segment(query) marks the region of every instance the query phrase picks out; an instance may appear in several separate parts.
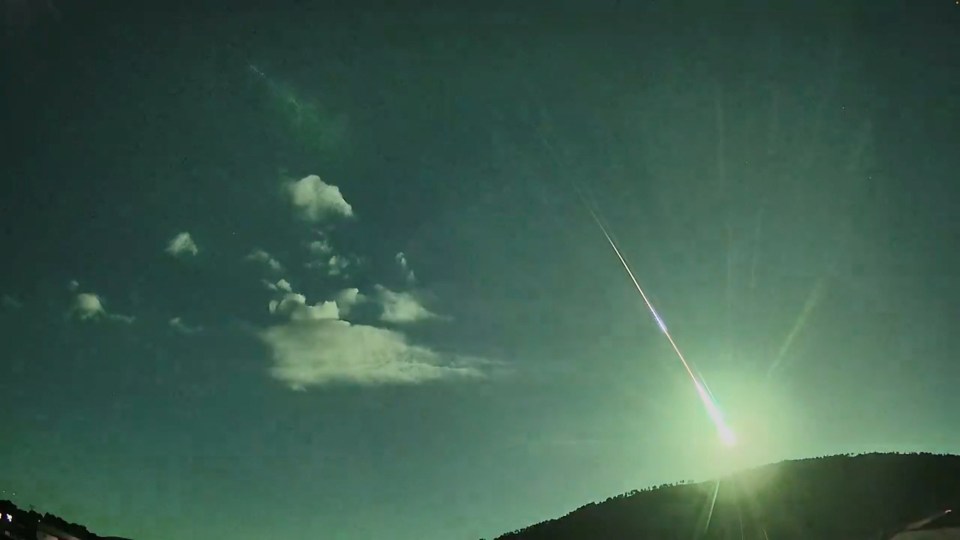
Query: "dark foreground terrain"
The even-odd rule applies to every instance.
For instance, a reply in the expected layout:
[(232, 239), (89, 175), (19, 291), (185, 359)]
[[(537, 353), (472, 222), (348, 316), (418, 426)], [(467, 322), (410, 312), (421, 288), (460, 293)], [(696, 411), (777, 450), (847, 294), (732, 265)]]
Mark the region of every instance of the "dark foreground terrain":
[(624, 494), (599, 503), (591, 503), (564, 516), (500, 536), (499, 540), (677, 539), (810, 540), (867, 540), (886, 539), (912, 522), (948, 509), (960, 509), (960, 456), (921, 454), (867, 454), (856, 456), (836, 456), (784, 462), (736, 474), (718, 481), (666, 486)]
[(99, 536), (89, 531), (83, 526), (75, 523), (71, 523), (53, 514), (42, 514), (33, 510), (22, 510), (9, 500), (0, 500), (0, 538), (16, 540), (127, 540), (122, 538)]
[[(885, 540), (911, 523), (953, 508), (960, 511), (960, 456), (921, 454), (869, 454), (856, 456), (836, 456), (784, 462), (739, 473), (718, 481), (663, 486), (620, 495), (599, 503), (590, 503), (562, 517), (500, 536), (497, 540), (646, 540), (696, 539), (777, 540)], [(96, 540), (111, 538), (97, 536), (76, 524), (69, 523), (56, 516), (19, 509), (8, 501), (0, 501), (0, 537), (34, 540), (40, 531), (44, 538)]]

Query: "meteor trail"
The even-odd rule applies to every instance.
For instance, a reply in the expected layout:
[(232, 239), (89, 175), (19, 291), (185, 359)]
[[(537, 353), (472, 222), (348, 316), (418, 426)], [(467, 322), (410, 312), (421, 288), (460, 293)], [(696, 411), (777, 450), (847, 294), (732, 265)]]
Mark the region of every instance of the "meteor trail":
[[(697, 393), (707, 413), (714, 425), (721, 442), (728, 446), (734, 446), (737, 440), (735, 434), (727, 424), (718, 406), (701, 380), (694, 372), (672, 337), (666, 325), (643, 290), (634, 274), (594, 207), (588, 200), (580, 185), (575, 182), (571, 182), (571, 186), (599, 228), (630, 278), (656, 322), (658, 327), (666, 337), (694, 385)], [(560, 161), (559, 154), (547, 138), (540, 134), (540, 139), (558, 165)]]
[(621, 263), (652, 315), (660, 329), (666, 337), (690, 378), (707, 413), (713, 423), (722, 442), (728, 446), (733, 446), (736, 442), (736, 436), (726, 423), (720, 410), (716, 403), (697, 376), (675, 342), (662, 319), (645, 293), (621, 252), (594, 209), (584, 200), (581, 193), (581, 199), (592, 217)]

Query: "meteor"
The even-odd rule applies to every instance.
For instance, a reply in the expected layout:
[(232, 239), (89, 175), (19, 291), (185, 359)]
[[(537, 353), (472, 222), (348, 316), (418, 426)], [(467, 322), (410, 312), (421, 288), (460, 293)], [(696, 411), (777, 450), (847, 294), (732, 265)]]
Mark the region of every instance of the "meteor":
[(637, 290), (661, 331), (667, 339), (691, 380), (700, 399), (709, 417), (713, 423), (720, 439), (726, 446), (734, 446), (737, 440), (735, 434), (727, 424), (719, 407), (711, 394), (706, 388), (706, 384), (696, 375), (674, 340), (663, 320), (640, 285), (632, 270), (594, 209), (583, 199), (581, 193), (581, 199), (617, 257)]

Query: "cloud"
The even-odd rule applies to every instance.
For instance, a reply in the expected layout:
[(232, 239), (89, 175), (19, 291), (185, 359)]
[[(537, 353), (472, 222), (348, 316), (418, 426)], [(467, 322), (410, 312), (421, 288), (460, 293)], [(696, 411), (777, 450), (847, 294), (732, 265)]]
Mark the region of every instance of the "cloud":
[[(356, 288), (343, 288), (330, 299), (310, 304), (306, 296), (298, 292), (283, 278), (275, 282), (264, 280), (264, 284), (278, 295), (268, 302), (269, 311), (278, 322), (258, 332), (258, 336), (268, 349), (272, 359), (270, 375), (291, 388), (299, 390), (336, 383), (365, 385), (414, 384), (447, 379), (473, 379), (487, 377), (492, 364), (484, 360), (440, 353), (426, 346), (410, 343), (405, 335), (396, 330), (341, 320), (360, 304), (371, 300)], [(299, 218), (317, 223), (332, 218), (354, 216), (353, 209), (345, 200), (339, 188), (325, 183), (315, 174), (284, 184), (285, 192)], [(395, 292), (377, 285), (374, 300), (382, 307), (381, 322), (406, 323), (436, 317), (411, 294)], [(339, 253), (323, 232), (305, 245), (309, 256), (306, 267), (323, 270), (328, 276), (345, 276), (348, 270), (361, 264), (359, 258)], [(266, 263), (278, 272), (283, 267), (263, 250), (255, 250), (248, 258)], [(396, 258), (408, 282), (412, 283), (415, 278), (404, 253), (398, 253)]]
[(177, 257), (187, 255), (194, 256), (198, 254), (199, 250), (196, 244), (188, 232), (181, 232), (169, 241), (165, 251), (172, 256)]
[(73, 304), (70, 309), (70, 313), (81, 321), (98, 320), (105, 319), (129, 324), (134, 321), (134, 317), (107, 312), (104, 307), (100, 297), (96, 293), (80, 293), (75, 296)]
[(169, 320), (169, 325), (175, 330), (184, 334), (190, 335), (195, 334), (202, 331), (202, 327), (198, 326), (191, 326), (183, 322), (182, 317), (174, 317)]
[(266, 280), (263, 280), (264, 285), (269, 289), (273, 291), (277, 291), (292, 292), (292, 287), (290, 283), (285, 279), (281, 278), (281, 279), (274, 283)]
[(263, 249), (257, 248), (247, 255), (245, 259), (251, 261), (262, 263), (275, 272), (283, 272), (283, 265), (271, 255)]
[(407, 260), (406, 255), (402, 252), (398, 252), (395, 257), (395, 259), (400, 267), (402, 271), (407, 282), (411, 284), (415, 283), (416, 279), (415, 275), (413, 271), (410, 267)]
[(351, 260), (349, 257), (336, 253), (334, 248), (328, 237), (322, 231), (317, 231), (320, 236), (318, 240), (311, 241), (307, 245), (307, 250), (312, 256), (312, 260), (306, 262), (304, 266), (310, 269), (321, 270), (331, 277), (347, 276), (347, 270), (357, 262), (356, 259)]
[(350, 265), (348, 260), (344, 257), (336, 255), (332, 255), (326, 264), (328, 264), (327, 271), (330, 276), (336, 276), (344, 274)]
[(338, 292), (335, 296), (334, 302), (335, 301), (341, 315), (347, 316), (354, 306), (366, 300), (365, 295), (361, 294), (357, 288), (347, 288)]
[(311, 261), (305, 264), (306, 268), (324, 270), (328, 276), (332, 277), (343, 276), (347, 276), (347, 271), (350, 267), (351, 263), (346, 257), (339, 255), (331, 255), (329, 258)]
[(285, 188), (295, 209), (301, 218), (310, 221), (320, 221), (329, 217), (349, 217), (353, 215), (353, 209), (344, 199), (338, 187), (326, 183), (316, 175), (309, 175), (299, 180), (286, 183)]
[(92, 293), (80, 293), (75, 298), (73, 307), (73, 311), (80, 320), (89, 320), (103, 315), (106, 313), (98, 296)]
[(274, 314), (287, 316), (292, 320), (314, 320), (335, 319), (339, 319), (339, 311), (337, 303), (332, 301), (319, 302), (313, 306), (306, 303), (306, 297), (300, 293), (286, 293), (281, 300), (272, 300), (269, 304), (269, 311)]
[(366, 385), (401, 384), (415, 384), (444, 379), (482, 378), (484, 373), (468, 362), (444, 362), (444, 358), (428, 348), (408, 343), (405, 336), (397, 332), (365, 325), (353, 325), (345, 321), (332, 319), (296, 320), (264, 330), (259, 337), (271, 350), (274, 364), (270, 370), (270, 375), (297, 390), (339, 382)]
[(417, 299), (410, 293), (392, 291), (381, 285), (376, 285), (377, 299), (382, 306), (381, 321), (393, 323), (407, 323), (439, 317), (421, 305)]
[(310, 242), (307, 247), (311, 254), (318, 256), (325, 256), (333, 253), (333, 247), (328, 238), (323, 237), (319, 240), (315, 240)]
[(19, 309), (23, 307), (23, 303), (16, 298), (8, 294), (4, 294), (0, 299), (0, 305), (5, 309)]
[(484, 377), (483, 360), (452, 356), (445, 357), (426, 347), (410, 344), (401, 332), (365, 325), (357, 325), (341, 320), (339, 316), (366, 298), (354, 287), (338, 292), (334, 299), (310, 305), (304, 295), (289, 291), (280, 299), (269, 302), (270, 312), (289, 320), (261, 331), (259, 337), (269, 347), (274, 363), (270, 371), (273, 377), (298, 390), (334, 383), (343, 383), (369, 385), (390, 384), (413, 384), (442, 379)]

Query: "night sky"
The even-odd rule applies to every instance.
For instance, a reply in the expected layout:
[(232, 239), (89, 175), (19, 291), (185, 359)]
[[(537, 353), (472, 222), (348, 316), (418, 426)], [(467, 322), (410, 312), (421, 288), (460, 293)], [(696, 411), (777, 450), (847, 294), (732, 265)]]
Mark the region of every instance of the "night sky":
[[(0, 495), (106, 532), (146, 540), (224, 537), (431, 540), (490, 537), (629, 490), (790, 458), (865, 451), (958, 452), (960, 256), (960, 10), (953, 0), (783, 3), (775, 10), (760, 2), (585, 2), (418, 4), (360, 2), (349, 9), (312, 2), (278, 2), (257, 10), (237, 2), (156, 3), (5, 0), (0, 181)], [(740, 442), (724, 448), (685, 373), (585, 206), (595, 205), (684, 353), (702, 374)]]

